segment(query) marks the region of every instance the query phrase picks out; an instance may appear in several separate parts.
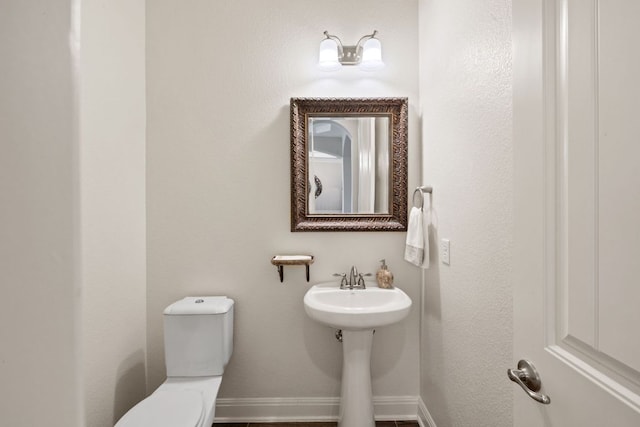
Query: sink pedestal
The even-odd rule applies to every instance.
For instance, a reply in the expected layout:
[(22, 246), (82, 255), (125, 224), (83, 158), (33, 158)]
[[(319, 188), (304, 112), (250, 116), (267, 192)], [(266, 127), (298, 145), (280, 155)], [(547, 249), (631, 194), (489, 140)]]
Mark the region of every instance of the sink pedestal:
[(338, 427), (375, 427), (371, 385), (371, 375), (370, 364), (373, 335), (373, 329), (366, 330), (342, 330), (343, 360), (340, 411)]

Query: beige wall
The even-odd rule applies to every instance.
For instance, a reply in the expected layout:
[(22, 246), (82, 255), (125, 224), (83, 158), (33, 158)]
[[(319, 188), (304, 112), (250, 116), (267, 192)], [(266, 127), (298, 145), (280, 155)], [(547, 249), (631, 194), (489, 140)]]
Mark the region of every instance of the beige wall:
[(422, 122), (424, 182), (433, 185), (434, 232), (432, 238), (432, 248), (436, 249), (438, 240), (444, 237), (451, 240), (451, 265), (440, 264), (438, 250), (432, 255), (433, 268), (427, 271), (424, 282), (424, 306), (421, 340), (421, 396), (438, 427), (479, 425), (496, 427), (512, 425), (512, 384), (507, 381), (505, 372), (512, 364), (512, 264), (513, 206), (511, 71), (511, 2), (506, 0), (461, 1), (420, 0), (420, 103)]
[(0, 292), (4, 307), (0, 315), (0, 415), (0, 424), (30, 427), (35, 425), (107, 427), (146, 394), (145, 383), (145, 207), (144, 2), (64, 1), (4, 2), (0, 19), (0, 54), (3, 64), (0, 85), (0, 186), (0, 263), (3, 277)]
[[(162, 323), (162, 308), (180, 297), (197, 294), (228, 295), (236, 300), (235, 351), (222, 383), (221, 398), (338, 397), (342, 351), (331, 330), (314, 323), (305, 315), (301, 299), (308, 288), (302, 268), (286, 268), (282, 285), (269, 259), (275, 254), (312, 253), (317, 260), (311, 267), (311, 284), (332, 279), (331, 273), (347, 271), (353, 263), (364, 271), (375, 272), (383, 257), (396, 276), (396, 283), (419, 303), (420, 272), (402, 260), (405, 233), (290, 233), (289, 130), (289, 97), (408, 96), (410, 104), (410, 187), (417, 184), (419, 149), (417, 118), (417, 2), (404, 0), (303, 2), (292, 0), (262, 2), (245, 0), (228, 2), (160, 0), (147, 3), (147, 97), (148, 119), (147, 170), (148, 232), (148, 283), (147, 300), (150, 391), (164, 379)], [(418, 331), (419, 304), (415, 305), (406, 322), (377, 332), (373, 352), (373, 382), (375, 396), (417, 396), (419, 388)], [(378, 29), (387, 66), (382, 72), (370, 74), (351, 68), (328, 74), (316, 69), (317, 53), (324, 29), (336, 34), (348, 44), (374, 29)]]
[(79, 229), (76, 186), (78, 173), (76, 159), (78, 147), (75, 112), (77, 87), (73, 77), (73, 58), (69, 46), (71, 23), (71, 3), (67, 0), (25, 2), (3, 1), (0, 16), (0, 151), (0, 298), (2, 305), (0, 318), (0, 425), (29, 427), (45, 423), (57, 427), (82, 426), (79, 380), (79, 292), (77, 246)]
[(80, 173), (82, 236), (81, 243), (82, 281), (83, 381), (86, 425), (93, 427), (110, 427), (132, 406), (146, 396), (146, 263), (145, 160), (145, 0), (82, 0), (81, 21)]

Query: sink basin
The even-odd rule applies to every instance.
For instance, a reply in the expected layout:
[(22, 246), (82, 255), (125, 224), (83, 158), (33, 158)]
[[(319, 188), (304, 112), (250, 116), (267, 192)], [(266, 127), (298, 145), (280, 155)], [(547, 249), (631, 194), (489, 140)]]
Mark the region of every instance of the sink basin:
[(366, 282), (366, 289), (342, 289), (334, 282), (313, 285), (304, 296), (304, 305), (306, 313), (313, 319), (321, 323), (338, 329), (351, 330), (373, 329), (395, 323), (403, 319), (408, 315), (412, 302), (408, 295), (399, 288), (385, 289), (380, 288), (374, 283)]

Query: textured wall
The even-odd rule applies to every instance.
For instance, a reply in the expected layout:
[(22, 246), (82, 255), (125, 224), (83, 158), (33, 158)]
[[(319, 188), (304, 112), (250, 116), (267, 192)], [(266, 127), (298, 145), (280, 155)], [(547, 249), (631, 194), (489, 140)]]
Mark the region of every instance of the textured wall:
[[(405, 233), (290, 233), (289, 130), (289, 98), (305, 96), (409, 96), (410, 103), (410, 186), (416, 185), (419, 159), (417, 115), (417, 2), (408, 0), (299, 2), (294, 0), (258, 1), (194, 1), (160, 0), (147, 3), (148, 163), (148, 317), (149, 391), (160, 384), (165, 375), (163, 362), (162, 311), (170, 302), (190, 294), (228, 295), (236, 300), (235, 350), (222, 382), (221, 397), (330, 397), (340, 395), (341, 348), (332, 331), (306, 318), (301, 299), (308, 288), (302, 268), (286, 268), (284, 284), (278, 282), (276, 269), (268, 262), (274, 254), (311, 253), (317, 258), (311, 269), (311, 284), (331, 279), (331, 273), (347, 271), (353, 263), (363, 271), (374, 272), (383, 257), (396, 275), (396, 283), (418, 302), (420, 273), (402, 260)], [(418, 303), (406, 322), (377, 332), (373, 352), (373, 394), (385, 396), (417, 396), (419, 387), (418, 334)], [(317, 51), (324, 30), (337, 33), (348, 45), (375, 28), (380, 32), (387, 68), (372, 75), (353, 68), (327, 74), (316, 69)]]
[(0, 91), (0, 138), (3, 154), (0, 158), (0, 227), (1, 298), (5, 305), (0, 318), (0, 395), (0, 425), (27, 426), (33, 425), (111, 427), (120, 415), (145, 395), (146, 300), (145, 273), (145, 164), (144, 1), (103, 2), (90, 0), (81, 2), (63, 1), (4, 3), (0, 21), (0, 53), (4, 59)]
[(512, 383), (506, 380), (505, 370), (512, 365), (512, 305), (511, 296), (513, 205), (511, 94), (511, 3), (507, 0), (420, 0), (420, 90), (422, 125), (424, 182), (434, 186), (433, 207), (434, 227), (432, 249), (441, 237), (451, 240), (451, 266), (440, 264), (437, 250), (432, 256), (432, 269), (427, 271), (424, 284), (424, 306), (421, 342), (421, 396), (438, 427), (475, 425), (496, 427), (512, 425)]
[(76, 83), (73, 78), (72, 55), (69, 45), (71, 29), (71, 1), (63, 0), (25, 2), (17, 0), (2, 2), (0, 17), (0, 150), (0, 296), (3, 305), (0, 316), (0, 424), (5, 426), (28, 427), (46, 423), (54, 427), (81, 426), (79, 390), (79, 335), (77, 329), (80, 305), (76, 273), (79, 265), (76, 256), (78, 234), (76, 180), (77, 141), (75, 109)]
[(81, 140), (80, 160), (82, 237), (81, 242), (82, 275), (83, 387), (86, 426), (111, 427), (120, 416), (146, 395), (145, 367), (146, 325), (145, 126), (145, 0), (83, 0), (81, 10), (80, 132)]

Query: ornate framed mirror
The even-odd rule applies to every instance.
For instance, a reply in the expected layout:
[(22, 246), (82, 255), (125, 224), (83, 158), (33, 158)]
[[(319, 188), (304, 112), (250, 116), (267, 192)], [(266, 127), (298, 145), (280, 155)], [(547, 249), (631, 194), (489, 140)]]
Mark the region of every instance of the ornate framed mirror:
[(291, 231), (407, 231), (407, 153), (408, 103), (407, 98), (292, 98), (290, 104), (291, 152)]

